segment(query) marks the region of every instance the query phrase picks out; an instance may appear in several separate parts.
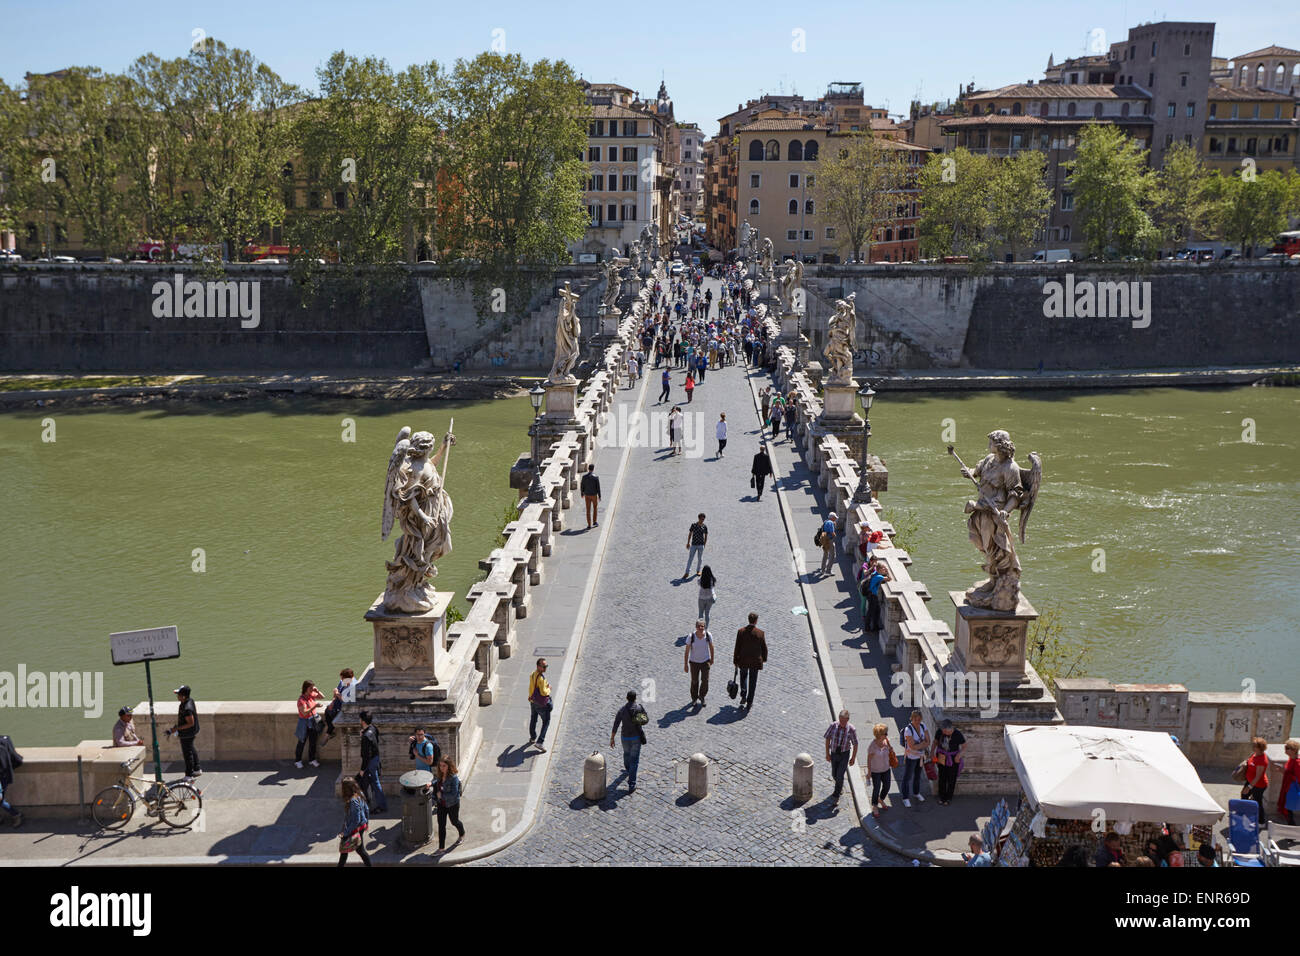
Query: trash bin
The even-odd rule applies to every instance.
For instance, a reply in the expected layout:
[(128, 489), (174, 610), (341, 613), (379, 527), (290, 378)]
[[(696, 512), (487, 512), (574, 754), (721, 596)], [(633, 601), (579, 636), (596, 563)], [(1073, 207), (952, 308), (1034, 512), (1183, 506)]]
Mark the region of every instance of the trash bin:
[(433, 809), (432, 794), (428, 789), (434, 780), (431, 772), (420, 770), (412, 770), (402, 775), (399, 780), (402, 791), (402, 820), (401, 843), (410, 848), (416, 848), (424, 845), (430, 841), (433, 833)]

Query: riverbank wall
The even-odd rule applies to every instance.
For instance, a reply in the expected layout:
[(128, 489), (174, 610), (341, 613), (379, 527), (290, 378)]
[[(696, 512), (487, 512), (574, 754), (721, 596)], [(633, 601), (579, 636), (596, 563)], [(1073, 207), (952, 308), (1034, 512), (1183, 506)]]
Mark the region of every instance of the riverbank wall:
[[(585, 335), (595, 332), (595, 314), (606, 283), (594, 266), (570, 266), (528, 274), (515, 292), (431, 265), (406, 265), (383, 281), (361, 282), (340, 267), (325, 267), (314, 294), (306, 295), (285, 265), (230, 264), (215, 278), (194, 266), (161, 264), (28, 264), (0, 266), (0, 371), (191, 371), (347, 369), (461, 369), (499, 372), (550, 367), (558, 291), (567, 280), (578, 294)], [(1300, 362), (1300, 263), (1251, 261), (1224, 263), (1119, 263), (995, 264), (976, 272), (963, 265), (809, 266), (803, 326), (818, 358), (835, 301), (854, 293), (862, 367), (876, 369), (984, 369), (1061, 370), (1294, 365)]]

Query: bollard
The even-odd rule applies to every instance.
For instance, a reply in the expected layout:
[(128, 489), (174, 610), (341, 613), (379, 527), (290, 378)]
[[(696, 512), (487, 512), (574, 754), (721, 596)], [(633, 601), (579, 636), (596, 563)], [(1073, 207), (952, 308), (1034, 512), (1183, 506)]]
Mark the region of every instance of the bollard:
[(808, 753), (799, 753), (794, 760), (792, 791), (794, 799), (800, 803), (811, 799), (813, 794), (813, 786), (814, 764), (813, 758)]
[(708, 797), (708, 774), (709, 762), (707, 757), (700, 752), (690, 756), (688, 770), (688, 794), (696, 799)]
[(594, 802), (604, 799), (607, 793), (607, 777), (605, 757), (600, 752), (594, 752), (584, 760), (583, 787), (583, 793), (584, 799)]

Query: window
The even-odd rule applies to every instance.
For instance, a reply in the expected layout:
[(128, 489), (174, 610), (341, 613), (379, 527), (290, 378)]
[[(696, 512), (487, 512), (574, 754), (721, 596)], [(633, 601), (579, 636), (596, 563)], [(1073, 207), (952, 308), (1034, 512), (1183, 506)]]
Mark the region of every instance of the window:
[(819, 147), (818, 141), (810, 140), (804, 145), (804, 161), (813, 161), (817, 159)]
[(1126, 102), (1121, 105), (1121, 117), (1128, 117), (1130, 114), (1130, 104)]
[(1231, 108), (1230, 118), (1234, 119), (1238, 119), (1238, 104), (1234, 103)]
[(623, 221), (633, 221), (637, 219), (637, 208), (636, 204), (623, 204)]
[(1149, 72), (1148, 77), (1148, 90), (1154, 89), (1154, 74)]
[(593, 146), (588, 148), (588, 161), (593, 162), (599, 162), (601, 158), (601, 148), (598, 146)]
[(308, 209), (321, 209), (321, 195), (319, 191), (310, 191), (308, 195)]
[(618, 122), (615, 120), (610, 120), (608, 130), (608, 137), (613, 138), (618, 137)]
[(1247, 65), (1241, 65), (1238, 80), (1238, 86), (1246, 87), (1247, 81)]
[[(635, 162), (637, 159), (637, 148), (633, 146), (624, 146), (622, 149), (622, 161), (627, 162)], [(612, 160), (615, 157), (611, 156)]]
[(1217, 113), (1217, 103), (1209, 103), (1209, 118), (1215, 118)]
[(760, 188), (761, 182), (761, 175), (757, 173), (752, 173), (750, 176), (750, 188)]
[(815, 237), (813, 230), (804, 230), (803, 237), (805, 241), (813, 241)]
[(1071, 226), (1067, 224), (1062, 227), (1061, 236), (1062, 241), (1070, 241), (1071, 237)]
[(1191, 134), (1186, 134), (1184, 137), (1185, 146), (1186, 144), (1188, 147), (1192, 146), (1192, 138)]
[(806, 198), (804, 210), (806, 215), (815, 215), (814, 206), (814, 200)]
[(1167, 117), (1175, 117), (1176, 113), (1176, 104), (1173, 102), (1169, 102), (1167, 106)]
[(834, 240), (836, 237), (836, 231), (834, 227), (825, 227), (825, 238), (828, 240)]
[(599, 217), (600, 211), (600, 205), (588, 205), (587, 209), (588, 213), (589, 224), (592, 226), (600, 226), (600, 221)]
[(1049, 105), (1046, 101), (1040, 104), (1040, 116), (1044, 117), (1048, 116), (1049, 110)]
[(636, 179), (635, 175), (624, 174), (622, 177), (622, 190), (626, 192), (634, 192), (637, 190)]
[(769, 140), (765, 145), (765, 154), (764, 158), (769, 161), (780, 161), (780, 146), (777, 140)]
[(1191, 44), (1184, 44), (1183, 56), (1190, 56), (1191, 52)]
[(1180, 74), (1180, 87), (1186, 87), (1187, 83), (1188, 75), (1184, 73), (1185, 74)]
[(1073, 209), (1073, 194), (1068, 192), (1061, 192), (1061, 209), (1064, 211), (1068, 211)]
[(1244, 151), (1247, 155), (1252, 156), (1256, 155), (1257, 149), (1257, 139), (1254, 137), (1248, 137), (1246, 140), (1245, 150)]
[(1229, 154), (1233, 154), (1237, 152), (1237, 139), (1234, 137), (1228, 137), (1227, 142), (1227, 151)]
[(797, 241), (798, 239), (799, 231), (796, 229), (788, 229), (786, 235), (787, 241)]
[(802, 141), (796, 139), (789, 142), (787, 153), (787, 159), (790, 161), (803, 161), (803, 145)]
[(1220, 140), (1212, 136), (1209, 140), (1209, 153), (1217, 153), (1222, 152), (1222, 144)]
[(1256, 69), (1255, 74), (1255, 80), (1254, 85), (1257, 87), (1262, 87), (1264, 83), (1265, 70), (1263, 64), (1259, 64)]
[(623, 120), (623, 135), (634, 137), (638, 135), (638, 120)]
[(884, 234), (884, 241), (888, 242), (893, 240), (893, 228), (886, 228)]
[(1255, 104), (1253, 111), (1253, 118), (1257, 119), (1260, 118), (1260, 104)]
[(343, 190), (336, 190), (333, 195), (334, 208), (342, 210), (347, 207), (346, 192)]
[(798, 215), (798, 200), (791, 198), (788, 203), (788, 214), (793, 215)]
[(757, 198), (750, 199), (749, 208), (749, 214), (754, 215), (758, 215), (760, 208), (760, 204)]
[(1186, 106), (1186, 117), (1195, 117), (1195, 102), (1188, 102)]
[(1021, 115), (1022, 111), (1021, 105), (1019, 102), (1015, 102), (1012, 107), (1011, 114), (1017, 116)]
[(1157, 48), (1157, 41), (1152, 41), (1151, 48), (1150, 57), (1153, 58), (1156, 56)]
[(1131, 45), (1129, 49), (1128, 55), (1128, 59), (1135, 59), (1136, 55), (1136, 45)]
[(1281, 119), (1281, 104), (1276, 104), (1275, 106), (1274, 119)]
[(764, 158), (763, 145), (760, 140), (755, 139), (750, 141), (748, 152), (748, 159), (751, 161), (762, 161)]
[(1172, 144), (1173, 138), (1173, 134), (1166, 134), (1164, 146), (1167, 148)]
[(799, 174), (793, 172), (789, 177), (789, 187), (793, 189), (799, 188)]
[(617, 221), (618, 205), (612, 203), (607, 206), (607, 222), (613, 222)]
[(604, 136), (605, 125), (603, 120), (596, 120), (591, 123), (589, 127), (589, 135), (595, 137)]
[(810, 174), (805, 174), (805, 185), (807, 189), (812, 189), (815, 184), (815, 177)]
[(1067, 115), (1072, 116), (1076, 115), (1077, 108), (1076, 103), (1070, 102), (1067, 106)]
[(692, 159), (692, 151), (686, 150), (683, 158), (688, 161)]
[(1103, 114), (1103, 108), (1101, 103), (1096, 103), (1094, 106), (1094, 117), (1101, 118)]

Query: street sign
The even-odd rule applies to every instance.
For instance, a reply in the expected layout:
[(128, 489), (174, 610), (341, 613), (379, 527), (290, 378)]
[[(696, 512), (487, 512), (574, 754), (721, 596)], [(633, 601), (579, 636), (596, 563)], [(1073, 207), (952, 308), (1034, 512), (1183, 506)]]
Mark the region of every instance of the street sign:
[(176, 658), (180, 656), (178, 629), (175, 625), (163, 627), (110, 634), (112, 660), (114, 664), (118, 665)]

